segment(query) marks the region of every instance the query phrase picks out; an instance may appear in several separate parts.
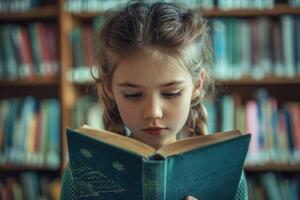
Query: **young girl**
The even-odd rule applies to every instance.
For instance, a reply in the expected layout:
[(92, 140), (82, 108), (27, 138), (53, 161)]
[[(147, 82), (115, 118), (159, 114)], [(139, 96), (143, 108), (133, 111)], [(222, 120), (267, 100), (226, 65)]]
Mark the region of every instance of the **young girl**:
[[(205, 67), (210, 63), (211, 50), (206, 22), (199, 15), (199, 13), (189, 9), (185, 9), (171, 3), (156, 3), (152, 4), (142, 3), (131, 3), (123, 10), (114, 15), (105, 25), (102, 30), (100, 40), (100, 64), (98, 82), (100, 97), (104, 112), (103, 120), (106, 129), (115, 132), (123, 134), (143, 142), (157, 149), (178, 139), (206, 134), (206, 113), (202, 100), (211, 94), (212, 84)], [(76, 199), (71, 169), (67, 167), (64, 173), (62, 183), (62, 199)], [(235, 199), (247, 199), (247, 191), (245, 178), (242, 174)], [(187, 195), (187, 199), (196, 199)]]

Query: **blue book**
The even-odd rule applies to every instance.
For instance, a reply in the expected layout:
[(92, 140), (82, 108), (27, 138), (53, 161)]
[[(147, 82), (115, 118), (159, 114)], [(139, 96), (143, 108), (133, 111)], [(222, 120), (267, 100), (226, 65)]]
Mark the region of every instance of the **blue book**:
[(55, 169), (59, 167), (60, 163), (60, 112), (60, 104), (58, 100), (56, 99), (47, 99), (46, 102), (48, 111), (47, 114), (48, 115), (46, 124), (47, 123), (48, 124), (47, 129), (47, 152), (46, 161), (48, 166)]
[(142, 199), (149, 200), (163, 200), (167, 199), (178, 200), (184, 199), (189, 195), (206, 200), (219, 199), (221, 194), (223, 199), (234, 199), (243, 168), (245, 159), (248, 149), (250, 138), (250, 134), (243, 134), (236, 130), (227, 132), (223, 132), (202, 136), (198, 136), (177, 141), (167, 145), (157, 150), (141, 142), (125, 136), (102, 130), (98, 130), (85, 126), (75, 129), (67, 129), (67, 136), (70, 164), (72, 170), (76, 196), (79, 199), (125, 199), (138, 200)]
[(300, 75), (300, 16), (296, 16), (294, 19), (295, 27), (295, 53), (296, 63), (297, 75)]

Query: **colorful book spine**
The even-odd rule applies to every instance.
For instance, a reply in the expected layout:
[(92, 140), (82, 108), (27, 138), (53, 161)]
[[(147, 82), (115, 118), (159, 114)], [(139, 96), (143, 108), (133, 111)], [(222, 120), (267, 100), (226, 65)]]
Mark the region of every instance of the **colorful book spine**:
[(22, 12), (27, 11), (37, 6), (40, 6), (42, 2), (41, 0), (11, 0), (9, 1), (4, 0), (0, 1), (0, 13), (3, 12), (3, 13), (12, 12)]
[(283, 15), (277, 20), (272, 20), (266, 17), (261, 17), (244, 19), (230, 18), (216, 18), (211, 20), (212, 28), (211, 36), (213, 40), (214, 52), (214, 64), (213, 68), (216, 77), (220, 79), (238, 79), (244, 77), (251, 77), (255, 79), (261, 79), (270, 76), (276, 76), (292, 78), (297, 76), (299, 73), (299, 69), (298, 65), (299, 61), (298, 55), (299, 49), (299, 29), (297, 25), (299, 24), (299, 17), (290, 15)]
[(59, 74), (58, 53), (57, 49), (58, 49), (56, 26), (52, 24), (40, 23), (29, 23), (28, 26), (8, 24), (8, 25), (0, 25), (0, 49), (1, 47), (0, 56), (0, 66), (2, 66), (0, 72), (0, 80), (14, 80), (18, 79), (27, 80), (33, 80), (34, 78), (41, 77), (49, 79), (54, 78)]
[(60, 184), (60, 180), (56, 179), (56, 180), (33, 172), (23, 172), (12, 178), (12, 177), (0, 178), (0, 199), (4, 200), (17, 199), (15, 200), (30, 199), (35, 200), (40, 198), (53, 199), (59, 199), (60, 194), (59, 193)]
[[(299, 145), (300, 125), (299, 119), (300, 111), (300, 102), (287, 102), (278, 104), (278, 100), (274, 97), (270, 96), (266, 90), (260, 90), (249, 100), (242, 100), (238, 94), (228, 95), (223, 96), (220, 100), (213, 104), (214, 108), (210, 108), (208, 114), (208, 119), (214, 120), (212, 124), (210, 121), (210, 126), (215, 125), (209, 129), (220, 131), (227, 129), (238, 129), (242, 131), (251, 133), (252, 137), (247, 158), (247, 164), (276, 163), (285, 163), (289, 162), (294, 163), (300, 161)], [(220, 116), (216, 118), (211, 118), (214, 116)]]
[(260, 155), (260, 153), (261, 149), (259, 148), (258, 139), (258, 126), (257, 115), (258, 117), (257, 111), (258, 113), (257, 103), (253, 100), (249, 101), (248, 101), (246, 105), (246, 129), (250, 134), (251, 132), (252, 137), (249, 148), (249, 152), (247, 160), (249, 162), (255, 163), (261, 160)]
[(46, 99), (39, 101), (29, 96), (22, 99), (6, 99), (0, 101), (0, 109), (1, 113), (0, 118), (0, 138), (3, 138), (0, 143), (0, 153), (1, 157), (0, 162), (2, 164), (8, 163), (17, 164), (22, 164), (38, 166), (46, 166), (55, 169), (59, 168), (60, 164), (60, 151), (61, 153), (60, 144), (60, 102), (56, 99)]
[(266, 173), (261, 173), (257, 176), (252, 176), (247, 178), (247, 183), (248, 189), (249, 199), (263, 200), (264, 199), (299, 199), (300, 197), (299, 193), (300, 187), (300, 183), (298, 179), (283, 175), (279, 175), (275, 173), (271, 173), (270, 172)]

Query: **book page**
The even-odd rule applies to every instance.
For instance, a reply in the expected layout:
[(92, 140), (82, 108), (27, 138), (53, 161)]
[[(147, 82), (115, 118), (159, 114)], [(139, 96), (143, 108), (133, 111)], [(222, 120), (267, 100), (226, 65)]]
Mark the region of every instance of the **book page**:
[(241, 132), (237, 130), (232, 130), (234, 131), (225, 132), (221, 132), (208, 135), (197, 136), (189, 138), (182, 139), (167, 145), (158, 150), (157, 153), (162, 155), (166, 157), (182, 153), (193, 150), (193, 149), (206, 146), (223, 141), (231, 139), (237, 137), (241, 136), (242, 134)]
[(127, 150), (129, 150), (133, 152), (146, 158), (147, 158), (155, 154), (155, 149), (150, 146), (143, 143), (134, 139), (115, 133), (103, 130), (98, 129), (94, 129), (88, 126), (85, 125), (75, 130), (83, 134), (91, 137), (101, 141), (108, 144)]
[(85, 125), (75, 130), (86, 135), (114, 146), (127, 150), (131, 151), (146, 158), (155, 155), (156, 153), (165, 157), (171, 156), (193, 150), (193, 149), (201, 147), (231, 139), (243, 135), (240, 131), (236, 130), (225, 132), (221, 132), (208, 135), (197, 136), (183, 139), (176, 141), (170, 144), (166, 145), (158, 150), (157, 151), (152, 147), (139, 141), (126, 136), (104, 130), (96, 129), (90, 127)]

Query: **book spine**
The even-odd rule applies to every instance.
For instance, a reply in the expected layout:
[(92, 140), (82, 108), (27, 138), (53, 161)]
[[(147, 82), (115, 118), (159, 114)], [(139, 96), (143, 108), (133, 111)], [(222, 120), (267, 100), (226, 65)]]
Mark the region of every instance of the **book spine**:
[(166, 170), (166, 166), (167, 160), (145, 160), (144, 158), (142, 168), (142, 175), (143, 195), (143, 200), (165, 200), (166, 198)]

